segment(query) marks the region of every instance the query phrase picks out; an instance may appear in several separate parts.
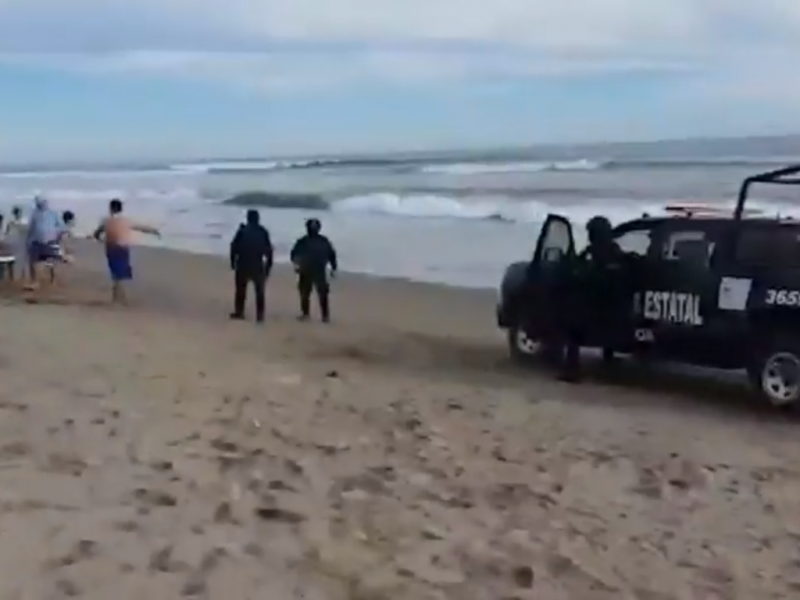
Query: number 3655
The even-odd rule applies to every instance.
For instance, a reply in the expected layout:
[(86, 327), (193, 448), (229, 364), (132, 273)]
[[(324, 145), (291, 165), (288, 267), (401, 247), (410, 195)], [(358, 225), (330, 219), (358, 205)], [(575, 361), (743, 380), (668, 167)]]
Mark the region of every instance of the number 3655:
[(768, 289), (766, 296), (766, 304), (772, 305), (789, 306), (800, 306), (800, 291), (794, 290), (790, 290)]

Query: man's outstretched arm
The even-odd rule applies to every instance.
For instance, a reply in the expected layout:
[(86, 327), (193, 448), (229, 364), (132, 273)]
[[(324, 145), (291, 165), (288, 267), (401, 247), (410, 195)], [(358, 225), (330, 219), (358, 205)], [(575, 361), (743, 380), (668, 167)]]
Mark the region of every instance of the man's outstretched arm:
[(105, 219), (99, 223), (97, 227), (94, 231), (92, 235), (93, 238), (98, 241), (102, 241), (103, 237), (105, 236), (105, 232), (106, 226)]
[(144, 234), (156, 236), (157, 237), (161, 237), (160, 229), (154, 226), (146, 224), (138, 223), (132, 223), (131, 227), (133, 230)]

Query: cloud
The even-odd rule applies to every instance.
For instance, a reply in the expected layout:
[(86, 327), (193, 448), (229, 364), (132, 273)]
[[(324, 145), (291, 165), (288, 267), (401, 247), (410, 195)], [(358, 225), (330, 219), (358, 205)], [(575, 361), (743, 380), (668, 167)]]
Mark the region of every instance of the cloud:
[[(793, 0), (677, 0), (662, 3), (637, 0), (399, 0), (45, 0), (0, 0), (0, 60), (101, 76), (118, 75), (201, 79), (275, 92), (324, 88), (373, 81), (402, 85), (445, 83), (457, 80), (487, 80), (556, 77), (627, 71), (710, 73), (732, 87), (758, 79), (762, 85), (764, 65), (793, 64), (800, 49), (800, 2)], [(695, 84), (692, 93), (709, 92), (708, 84)]]

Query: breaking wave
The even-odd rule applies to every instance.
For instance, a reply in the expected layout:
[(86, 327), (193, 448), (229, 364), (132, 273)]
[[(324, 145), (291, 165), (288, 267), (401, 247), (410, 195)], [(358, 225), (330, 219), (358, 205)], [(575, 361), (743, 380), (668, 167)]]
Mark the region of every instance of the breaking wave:
[(170, 170), (180, 173), (236, 174), (266, 172), (280, 170), (339, 168), (389, 168), (433, 174), (459, 175), (496, 174), (522, 172), (530, 173), (552, 171), (592, 171), (604, 168), (607, 163), (582, 159), (576, 160), (543, 162), (539, 161), (497, 162), (432, 162), (420, 159), (354, 159), (350, 160), (338, 159), (300, 161), (252, 161), (205, 163), (171, 165)]
[[(204, 207), (257, 208), (268, 210), (286, 210), (332, 212), (404, 218), (431, 219), (445, 219), (461, 221), (490, 220), (512, 223), (538, 223), (550, 212), (565, 213), (581, 221), (601, 212), (616, 222), (646, 213), (653, 215), (662, 214), (666, 201), (644, 201), (622, 196), (610, 197), (594, 197), (578, 202), (555, 198), (545, 199), (500, 194), (476, 196), (464, 196), (441, 193), (380, 191), (337, 197), (327, 197), (321, 194), (259, 191), (244, 192), (223, 200), (191, 187), (164, 188), (144, 187), (140, 188), (66, 189), (27, 190), (23, 192), (0, 192), (0, 213), (14, 204), (29, 205), (36, 194), (43, 194), (58, 208), (82, 211), (97, 206), (103, 211), (109, 198), (120, 197), (138, 210), (166, 210), (173, 214), (191, 213)], [(752, 198), (750, 206), (771, 214), (800, 217), (800, 212), (793, 202), (764, 198)], [(719, 202), (721, 208), (731, 203)]]
[(315, 194), (293, 193), (279, 193), (255, 191), (238, 194), (224, 201), (223, 204), (228, 205), (244, 207), (261, 208), (284, 209), (328, 210), (331, 206), (321, 195)]
[(169, 165), (169, 170), (173, 172), (193, 174), (236, 174), (255, 173), (282, 170), (315, 169), (350, 167), (390, 167), (405, 162), (394, 159), (319, 159), (297, 160), (267, 160), (206, 162)]
[(453, 175), (469, 175), (515, 173), (531, 173), (553, 171), (593, 171), (603, 169), (606, 163), (582, 159), (571, 161), (539, 162), (538, 161), (494, 163), (459, 163), (435, 165), (430, 165), (422, 168), (422, 172)]
[[(586, 198), (582, 202), (558, 199), (511, 197), (502, 194), (465, 197), (440, 193), (380, 191), (332, 197), (311, 193), (252, 191), (235, 195), (227, 199), (212, 197), (200, 190), (190, 187), (163, 189), (145, 187), (141, 188), (69, 189), (29, 190), (23, 192), (0, 193), (0, 214), (16, 203), (28, 207), (36, 193), (43, 193), (58, 210), (72, 209), (82, 215), (103, 214), (109, 198), (122, 197), (137, 213), (179, 215), (203, 214), (215, 219), (227, 219), (219, 209), (241, 210), (245, 208), (259, 208), (267, 211), (330, 212), (345, 215), (408, 219), (434, 219), (457, 222), (495, 221), (501, 223), (538, 224), (551, 212), (564, 214), (581, 224), (597, 214), (603, 214), (616, 223), (646, 214), (655, 215), (664, 214), (665, 201), (650, 199), (646, 201), (623, 196)], [(749, 206), (772, 216), (779, 214), (785, 217), (800, 218), (800, 211), (793, 202), (764, 198), (753, 198)], [(732, 208), (729, 202), (720, 202), (718, 206)]]
[[(412, 218), (427, 218), (469, 220), (493, 220), (509, 222), (540, 222), (554, 208), (545, 202), (501, 197), (481, 200), (431, 194), (403, 194), (383, 192), (355, 195), (329, 201), (320, 195), (259, 192), (251, 192), (238, 195), (224, 201), (226, 205), (275, 209), (287, 209), (355, 213)], [(576, 214), (576, 210), (586, 213), (586, 219), (601, 210), (624, 218), (646, 212), (657, 213), (661, 207), (645, 206), (638, 202), (607, 200), (595, 200), (590, 208), (569, 207), (570, 214)]]
[(639, 169), (666, 170), (670, 169), (750, 167), (755, 169), (781, 165), (798, 160), (785, 157), (703, 157), (649, 158), (644, 156), (630, 159), (613, 158), (603, 159), (580, 158), (559, 160), (538, 159), (534, 160), (522, 158), (517, 160), (448, 160), (441, 158), (370, 158), (290, 160), (262, 161), (264, 160), (206, 162), (170, 165), (166, 167), (169, 172), (192, 174), (238, 174), (286, 170), (346, 168), (381, 168), (410, 172), (457, 176), (524, 173), (571, 172), (588, 172), (606, 170), (632, 170)]

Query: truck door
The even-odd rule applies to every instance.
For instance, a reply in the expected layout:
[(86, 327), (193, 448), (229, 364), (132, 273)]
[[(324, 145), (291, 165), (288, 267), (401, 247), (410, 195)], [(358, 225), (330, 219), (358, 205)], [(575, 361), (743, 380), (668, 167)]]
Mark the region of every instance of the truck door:
[(627, 275), (631, 279), (630, 296), (626, 301), (630, 317), (623, 326), (624, 330), (616, 341), (621, 352), (637, 352), (644, 349), (648, 350), (652, 340), (652, 332), (649, 326), (641, 317), (641, 302), (644, 291), (651, 288), (655, 271), (653, 267), (658, 259), (658, 222), (643, 220), (620, 225), (614, 232), (614, 241), (628, 259), (628, 267), (630, 271)]
[(575, 255), (575, 245), (572, 225), (567, 217), (556, 214), (548, 214), (540, 232), (533, 259), (533, 264), (538, 268), (546, 268), (563, 260), (561, 259)]
[(558, 311), (558, 295), (557, 291), (563, 272), (564, 261), (573, 258), (575, 254), (575, 244), (572, 225), (567, 217), (556, 214), (549, 214), (545, 220), (538, 238), (533, 258), (530, 264), (528, 278), (530, 304), (527, 311), (530, 316), (528, 326), (534, 334), (540, 337), (546, 337), (552, 333), (553, 317)]
[(719, 356), (724, 348), (724, 324), (719, 322), (717, 307), (720, 277), (712, 265), (715, 250), (719, 241), (718, 232), (714, 227), (701, 221), (678, 220), (664, 224), (659, 236), (659, 256), (655, 262), (652, 277), (641, 298), (641, 310), (644, 319), (652, 330), (658, 353), (670, 358), (691, 362), (707, 363), (710, 357)]

